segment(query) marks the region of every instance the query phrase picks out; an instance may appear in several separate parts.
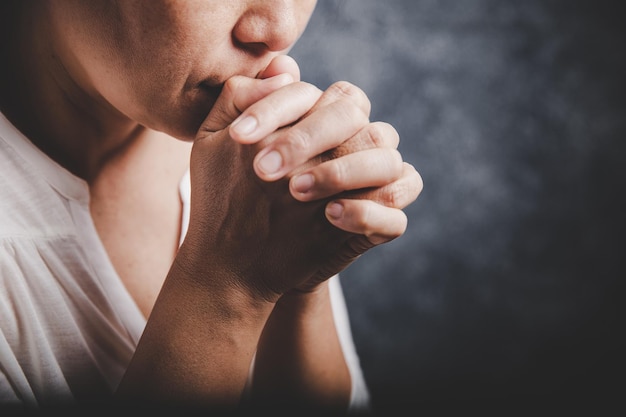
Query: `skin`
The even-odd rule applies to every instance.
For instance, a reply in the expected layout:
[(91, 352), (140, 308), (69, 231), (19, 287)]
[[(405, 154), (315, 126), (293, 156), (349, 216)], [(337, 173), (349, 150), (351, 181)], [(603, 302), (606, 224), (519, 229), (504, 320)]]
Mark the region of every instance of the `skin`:
[[(89, 184), (93, 220), (118, 274), (149, 321), (116, 395), (121, 400), (180, 403), (231, 407), (238, 404), (253, 357), (256, 353), (252, 400), (261, 403), (288, 403), (344, 409), (348, 403), (351, 382), (334, 327), (327, 280), (371, 248), (404, 234), (407, 222), (403, 209), (416, 199), (422, 188), (421, 177), (397, 152), (398, 136), (392, 125), (369, 121), (370, 103), (364, 92), (348, 82), (338, 82), (324, 91), (300, 80), (298, 64), (285, 54), (301, 35), (316, 3), (310, 0), (243, 0), (237, 1), (153, 0), (95, 1), (68, 0), (61, 2), (22, 1), (3, 13), (15, 17), (4, 24), (3, 51), (10, 59), (2, 74), (1, 111), (45, 153)], [(179, 249), (180, 210), (176, 186), (189, 165), (192, 190), (190, 228)]]

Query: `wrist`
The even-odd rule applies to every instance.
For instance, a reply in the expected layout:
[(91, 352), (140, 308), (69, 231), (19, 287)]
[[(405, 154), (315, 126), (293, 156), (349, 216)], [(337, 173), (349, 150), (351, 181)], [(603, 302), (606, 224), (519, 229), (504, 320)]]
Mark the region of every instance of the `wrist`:
[(183, 242), (174, 261), (174, 265), (191, 285), (202, 289), (207, 288), (213, 290), (232, 292), (248, 299), (252, 304), (267, 305), (274, 305), (281, 295), (265, 285), (262, 285), (263, 281), (258, 275), (258, 271), (246, 271), (246, 263), (239, 257), (231, 256), (233, 251), (224, 250), (224, 245), (211, 241), (207, 242), (201, 234), (195, 234), (189, 231)]
[(275, 310), (282, 311), (288, 310), (290, 315), (304, 315), (309, 314), (314, 316), (319, 312), (327, 308), (330, 303), (330, 291), (328, 281), (324, 281), (313, 287), (305, 289), (307, 290), (295, 289), (287, 292), (280, 297), (276, 303)]
[[(199, 403), (235, 404), (239, 401), (260, 336), (275, 304), (251, 295), (249, 291), (243, 290), (235, 284), (236, 280), (228, 269), (207, 263), (203, 264), (192, 262), (182, 251), (175, 260), (158, 297), (134, 355), (118, 391), (121, 398), (152, 401), (156, 398), (169, 402), (190, 401)], [(207, 360), (208, 352), (212, 357)]]
[(271, 297), (244, 283), (238, 272), (213, 258), (196, 259), (192, 256), (187, 256), (181, 245), (181, 250), (175, 259), (166, 282), (170, 286), (181, 288), (177, 290), (188, 294), (193, 299), (205, 300), (201, 304), (208, 303), (207, 308), (213, 308), (222, 312), (226, 316), (234, 319), (238, 317), (264, 322), (274, 307), (278, 296)]

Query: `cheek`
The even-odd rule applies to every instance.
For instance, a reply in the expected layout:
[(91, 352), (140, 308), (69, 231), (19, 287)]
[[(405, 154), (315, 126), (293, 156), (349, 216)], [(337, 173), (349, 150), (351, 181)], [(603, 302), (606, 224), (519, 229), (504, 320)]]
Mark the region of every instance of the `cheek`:
[(123, 108), (126, 116), (149, 128), (163, 132), (180, 139), (187, 140), (193, 140), (202, 123), (207, 116), (216, 101), (217, 97), (199, 89), (195, 89), (184, 92), (165, 80), (158, 87), (153, 83), (137, 88), (131, 87), (129, 92), (120, 94), (118, 107)]
[[(223, 72), (219, 69), (220, 56), (229, 56), (230, 32), (225, 27), (221, 28), (210, 27), (206, 25), (207, 18), (198, 13), (194, 16), (185, 15), (163, 22), (159, 22), (125, 33), (123, 37), (128, 42), (116, 44), (113, 50), (115, 57), (111, 62), (117, 62), (107, 70), (102, 87), (107, 90), (108, 99), (112, 105), (130, 118), (148, 127), (185, 139), (193, 138), (215, 101), (216, 97), (199, 88), (199, 83), (208, 76)], [(218, 21), (214, 15), (207, 21)], [(227, 20), (225, 15), (222, 23)], [(216, 78), (223, 77), (217, 74)]]
[(208, 96), (187, 83), (194, 70), (194, 66), (187, 57), (169, 47), (145, 49), (140, 54), (118, 50), (117, 59), (107, 60), (91, 67), (97, 69), (92, 75), (96, 89), (109, 104), (127, 117), (147, 127), (187, 139), (195, 133), (214, 102), (214, 98)]
[[(215, 62), (222, 61), (217, 57), (232, 56), (232, 51), (225, 49), (230, 39), (229, 29), (234, 15), (227, 6), (218, 7), (210, 1), (170, 0), (132, 1), (127, 0), (100, 10), (89, 2), (60, 2), (58, 7), (52, 8), (54, 26), (60, 42), (53, 45), (70, 80), (91, 99), (100, 102), (104, 108), (119, 113), (148, 127), (178, 136), (192, 137), (214, 102), (215, 98), (196, 90), (198, 83), (213, 72)], [(207, 21), (220, 23), (216, 25), (207, 25)]]

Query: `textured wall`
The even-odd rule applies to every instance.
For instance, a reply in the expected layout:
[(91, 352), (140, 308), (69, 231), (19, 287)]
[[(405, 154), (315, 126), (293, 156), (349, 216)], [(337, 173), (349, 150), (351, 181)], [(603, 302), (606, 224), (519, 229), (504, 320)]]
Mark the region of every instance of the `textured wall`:
[(409, 228), (405, 236), (364, 256), (342, 274), (358, 349), (376, 408), (383, 409), (393, 404), (420, 404), (461, 399), (565, 397), (612, 395), (619, 389), (612, 378), (623, 373), (624, 335), (622, 297), (626, 275), (626, 203), (626, 96), (625, 15), (618, 9), (619, 1), (539, 0), (320, 0), (308, 30), (291, 53), (301, 63), (303, 78), (324, 87), (341, 78), (361, 86), (373, 99), (372, 119), (389, 121), (399, 130), (404, 158), (418, 168), (426, 185), (419, 199), (407, 209)]

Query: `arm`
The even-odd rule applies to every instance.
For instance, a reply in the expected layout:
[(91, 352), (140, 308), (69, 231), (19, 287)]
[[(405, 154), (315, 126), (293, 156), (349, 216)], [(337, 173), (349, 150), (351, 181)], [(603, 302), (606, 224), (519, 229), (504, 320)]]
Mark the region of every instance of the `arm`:
[(236, 281), (224, 267), (203, 265), (199, 268), (192, 262), (184, 262), (187, 242), (181, 248), (181, 253), (173, 265), (155, 305), (135, 353), (116, 394), (118, 399), (144, 405), (160, 404), (230, 408), (238, 403), (261, 331), (273, 307), (273, 303), (258, 299), (230, 284)]
[(328, 280), (311, 292), (301, 292), (295, 291), (284, 295), (278, 302), (262, 334), (256, 358), (252, 388), (252, 399), (258, 401), (279, 401), (283, 404), (307, 404), (314, 406), (346, 409), (350, 399), (351, 387), (351, 380), (335, 325), (331, 303)]
[[(284, 402), (287, 398), (345, 407), (350, 391), (350, 380), (330, 309), (327, 281), (370, 248), (400, 236), (406, 227), (406, 217), (401, 209), (416, 198), (422, 183), (414, 169), (402, 162), (396, 149), (397, 133), (387, 125), (368, 122), (369, 102), (362, 92), (349, 84), (339, 83), (324, 92), (297, 79), (296, 71), (284, 70), (276, 59), (261, 78), (231, 77), (199, 132), (191, 156), (191, 213), (189, 230), (167, 279), (118, 394), (124, 397), (168, 400), (212, 404), (234, 404), (239, 400), (252, 356), (259, 345), (254, 399), (265, 402)], [(303, 187), (303, 174), (315, 180)], [(249, 115), (256, 123), (244, 123)]]
[[(295, 403), (344, 408), (350, 398), (351, 389), (358, 389), (355, 406), (361, 410), (367, 406), (367, 393), (356, 356), (352, 360), (351, 366), (355, 381), (351, 381), (338, 337), (328, 294), (328, 285), (315, 288), (315, 279), (305, 285), (306, 291), (291, 291), (282, 296), (273, 312), (263, 333), (257, 354), (252, 390), (252, 400), (274, 403)], [(343, 230), (365, 235), (349, 240), (352, 250), (361, 253), (365, 248), (391, 240), (402, 233), (406, 224), (404, 216), (397, 211), (415, 199), (421, 188), (421, 180), (413, 168), (406, 164), (395, 164), (398, 174), (393, 174), (393, 156), (399, 140), (396, 131), (385, 123), (365, 123), (355, 134), (314, 162), (309, 161), (306, 166), (296, 170), (297, 174), (312, 174), (315, 178), (315, 185), (303, 193), (295, 183), (293, 173), (289, 175), (291, 194), (302, 202), (340, 196), (350, 198), (336, 201), (344, 207), (344, 215), (335, 217), (327, 210), (328, 220)], [(322, 112), (348, 96), (359, 103), (360, 92), (340, 83), (321, 96), (305, 118), (317, 111)], [(277, 103), (271, 102), (272, 109), (264, 109), (262, 104), (246, 110), (241, 117), (251, 114), (262, 120), (267, 113), (285, 114), (277, 109)], [(342, 323), (349, 339), (343, 341), (347, 349), (353, 349), (348, 322)], [(366, 114), (369, 110), (369, 103), (361, 101), (357, 106)], [(340, 105), (330, 110), (337, 115), (346, 116)], [(359, 206), (357, 199), (368, 200), (379, 204)], [(352, 172), (355, 177), (338, 178), (337, 173)], [(330, 161), (343, 157), (344, 169)], [(250, 137), (243, 138), (235, 133), (235, 140), (250, 141)], [(259, 176), (271, 180), (271, 176), (257, 170)], [(378, 219), (363, 218), (364, 211), (369, 213)], [(390, 164), (384, 157), (385, 151), (392, 156)], [(280, 148), (280, 138), (274, 140), (274, 148)], [(336, 125), (347, 124), (345, 120), (336, 120)], [(340, 191), (359, 189), (345, 194)], [(364, 166), (370, 172), (364, 173)]]

